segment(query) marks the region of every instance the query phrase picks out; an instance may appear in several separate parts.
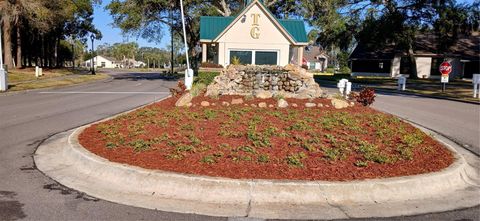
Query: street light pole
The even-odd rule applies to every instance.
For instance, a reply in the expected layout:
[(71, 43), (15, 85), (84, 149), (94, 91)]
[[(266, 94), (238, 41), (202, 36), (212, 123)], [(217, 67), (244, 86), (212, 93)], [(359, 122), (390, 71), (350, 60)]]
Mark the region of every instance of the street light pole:
[(94, 39), (95, 37), (93, 33), (92, 33), (90, 37), (91, 38), (92, 46), (92, 51), (91, 49), (92, 55), (91, 67), (92, 69), (92, 75), (93, 75), (97, 74), (95, 73), (94, 58)]

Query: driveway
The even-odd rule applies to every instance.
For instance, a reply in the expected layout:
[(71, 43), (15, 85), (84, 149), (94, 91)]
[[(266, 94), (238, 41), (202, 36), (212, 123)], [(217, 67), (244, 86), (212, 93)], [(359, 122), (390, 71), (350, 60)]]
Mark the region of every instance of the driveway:
[[(5, 96), (0, 96), (0, 220), (14, 220), (18, 219), (33, 220), (242, 220), (242, 218), (221, 218), (187, 214), (181, 214), (150, 210), (117, 204), (97, 199), (59, 185), (36, 169), (32, 157), (37, 146), (46, 138), (54, 134), (84, 125), (158, 100), (168, 96), (168, 88), (175, 85), (177, 81), (162, 78), (159, 74), (145, 73), (110, 73), (115, 79), (106, 81), (60, 89), (35, 91)], [(418, 121), (440, 132), (444, 125), (451, 127), (446, 132), (459, 141), (478, 148), (478, 142), (461, 132), (457, 127), (467, 130), (475, 129), (474, 122), (476, 122), (464, 113), (478, 112), (478, 108), (464, 106), (454, 103), (443, 102), (427, 104), (431, 101), (425, 99), (384, 95), (380, 95), (374, 107), (400, 115), (414, 121)], [(459, 211), (395, 218), (399, 220), (478, 220), (478, 207)], [(444, 114), (448, 122), (438, 122)], [(445, 110), (441, 110), (442, 105), (451, 106)], [(456, 115), (450, 115), (450, 111), (455, 111)], [(368, 219), (372, 220), (391, 220), (389, 219)], [(438, 113), (431, 116), (430, 112)], [(449, 118), (461, 118), (457, 120)]]

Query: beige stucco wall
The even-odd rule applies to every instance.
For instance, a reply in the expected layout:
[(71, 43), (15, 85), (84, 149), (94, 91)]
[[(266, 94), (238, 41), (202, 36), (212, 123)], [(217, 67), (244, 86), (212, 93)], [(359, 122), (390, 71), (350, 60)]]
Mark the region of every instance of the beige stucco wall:
[[(265, 13), (255, 4), (251, 9), (246, 12), (246, 18), (244, 22), (240, 19), (222, 36), (218, 39), (219, 49), (219, 64), (226, 66), (230, 61), (230, 50), (249, 50), (278, 51), (278, 64), (283, 66), (289, 64), (289, 51), (290, 43), (286, 36), (283, 35)], [(250, 33), (253, 23), (253, 19), (252, 14), (260, 14), (258, 22), (260, 34), (258, 39), (253, 39)]]
[(416, 62), (417, 74), (418, 77), (421, 78), (425, 77), (428, 78), (430, 77), (431, 68), (432, 58), (430, 57), (415, 57)]

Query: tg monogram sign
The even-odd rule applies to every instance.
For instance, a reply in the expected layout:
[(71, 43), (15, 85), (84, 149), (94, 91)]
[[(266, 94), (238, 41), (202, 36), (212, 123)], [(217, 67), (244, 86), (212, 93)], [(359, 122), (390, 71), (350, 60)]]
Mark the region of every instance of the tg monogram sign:
[(254, 39), (259, 39), (260, 33), (259, 25), (258, 21), (260, 16), (260, 14), (251, 14), (251, 17), (253, 17), (253, 23), (250, 32), (251, 37)]

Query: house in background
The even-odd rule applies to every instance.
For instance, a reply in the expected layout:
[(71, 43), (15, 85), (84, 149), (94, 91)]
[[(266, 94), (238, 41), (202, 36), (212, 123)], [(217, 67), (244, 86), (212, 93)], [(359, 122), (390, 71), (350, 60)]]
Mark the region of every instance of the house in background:
[[(115, 60), (114, 58), (110, 58), (99, 55), (93, 58), (93, 63), (96, 68), (118, 68), (120, 67), (120, 63)], [(92, 59), (89, 59), (85, 61), (85, 67), (91, 67), (91, 65)]]
[[(449, 77), (466, 78), (472, 78), (474, 73), (480, 73), (480, 40), (479, 33), (474, 33), (469, 36), (460, 36), (456, 42), (443, 53), (439, 52), (437, 36), (430, 34), (423, 34), (416, 37), (413, 48), (418, 78), (433, 78), (440, 77), (439, 66), (443, 61), (449, 61), (453, 69)], [(389, 45), (377, 50), (370, 50), (364, 45), (359, 43), (349, 57), (352, 76), (370, 76), (397, 77), (400, 75), (410, 75), (412, 65), (409, 57), (404, 53), (397, 50), (393, 44)]]
[(283, 66), (288, 64), (291, 60), (293, 53), (297, 55), (296, 63), (301, 64), (303, 60), (303, 48), (308, 45), (308, 40), (303, 20), (285, 19), (277, 19), (273, 15), (265, 6), (261, 0), (246, 0), (245, 8), (236, 16), (226, 17), (202, 16), (200, 19), (200, 42), (202, 45), (202, 63), (206, 62), (210, 62), (224, 66), (229, 65), (233, 59), (243, 64), (266, 65), (278, 65)]
[(305, 47), (303, 57), (303, 63), (307, 68), (309, 70), (321, 71), (322, 72), (326, 70), (327, 69), (328, 61), (328, 55), (323, 51), (321, 47), (317, 46), (310, 46), (312, 45)]

